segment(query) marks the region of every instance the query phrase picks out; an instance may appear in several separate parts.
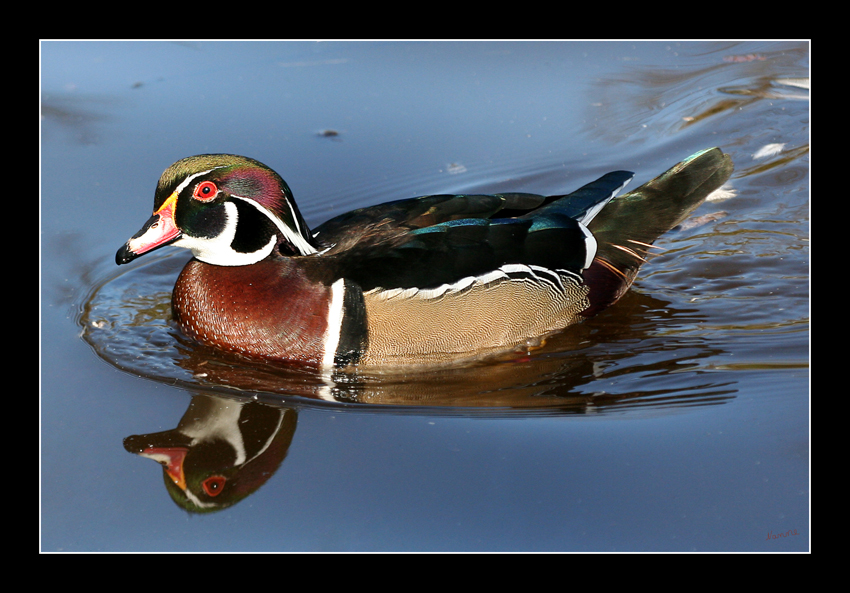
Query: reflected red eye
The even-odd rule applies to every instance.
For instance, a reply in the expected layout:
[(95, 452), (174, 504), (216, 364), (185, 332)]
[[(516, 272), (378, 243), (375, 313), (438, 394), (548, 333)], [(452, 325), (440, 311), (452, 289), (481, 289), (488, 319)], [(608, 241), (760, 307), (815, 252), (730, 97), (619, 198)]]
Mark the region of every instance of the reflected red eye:
[(214, 198), (218, 191), (218, 189), (214, 182), (204, 181), (197, 186), (193, 194), (194, 198), (205, 201)]
[(226, 482), (226, 478), (222, 476), (211, 476), (202, 482), (202, 486), (207, 495), (214, 497), (221, 493)]

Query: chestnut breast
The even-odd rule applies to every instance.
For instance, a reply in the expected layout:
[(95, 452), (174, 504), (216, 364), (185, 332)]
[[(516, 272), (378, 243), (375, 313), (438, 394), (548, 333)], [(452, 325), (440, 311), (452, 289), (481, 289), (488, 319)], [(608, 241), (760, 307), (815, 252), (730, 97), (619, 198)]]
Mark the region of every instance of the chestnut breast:
[(284, 361), (318, 365), (322, 359), (331, 289), (323, 284), (308, 280), (301, 269), (286, 258), (268, 258), (255, 264), (244, 266), (216, 266), (193, 259), (185, 266), (176, 283), (172, 297), (172, 307), (175, 319), (185, 333), (202, 343), (230, 351)]

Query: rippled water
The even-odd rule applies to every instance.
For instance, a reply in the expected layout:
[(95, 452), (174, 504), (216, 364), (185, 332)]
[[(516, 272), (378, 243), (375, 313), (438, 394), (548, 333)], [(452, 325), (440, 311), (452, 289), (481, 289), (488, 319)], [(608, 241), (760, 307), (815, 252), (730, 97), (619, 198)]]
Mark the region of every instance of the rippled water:
[[(619, 550), (806, 550), (808, 534), (808, 372), (809, 326), (808, 48), (805, 43), (365, 44), (47, 44), (43, 45), (42, 202), (42, 544), (44, 549)], [(210, 150), (243, 153), (268, 163), (287, 179), (310, 226), (353, 208), (427, 193), (570, 190), (612, 169), (635, 170), (634, 188), (699, 149), (719, 145), (736, 164), (726, 194), (701, 206), (691, 219), (659, 240), (659, 255), (643, 267), (634, 287), (616, 306), (552, 339), (525, 359), (426, 371), (326, 376), (221, 354), (190, 342), (170, 322), (170, 290), (189, 254), (175, 247), (118, 269), (113, 253), (147, 218), (158, 173), (176, 158)], [(259, 453), (242, 464), (192, 448), (198, 479), (175, 489), (173, 476), (138, 458), (142, 441), (169, 443), (212, 426), (221, 434), (252, 431)], [(226, 509), (189, 524), (172, 513), (179, 508), (195, 511)], [(198, 539), (226, 528), (229, 539)], [(339, 492), (358, 502), (355, 509), (339, 502)]]

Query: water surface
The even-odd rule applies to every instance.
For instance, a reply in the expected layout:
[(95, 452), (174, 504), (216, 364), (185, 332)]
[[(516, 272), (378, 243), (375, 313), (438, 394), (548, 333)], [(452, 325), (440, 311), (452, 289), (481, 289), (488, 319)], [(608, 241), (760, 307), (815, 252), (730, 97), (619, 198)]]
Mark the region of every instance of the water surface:
[[(46, 42), (42, 44), (42, 243), (41, 546), (50, 550), (808, 550), (808, 209), (808, 48), (806, 43), (306, 43)], [(634, 188), (690, 154), (719, 145), (737, 164), (725, 198), (702, 205), (692, 220), (657, 242), (663, 249), (619, 304), (559, 337), (525, 361), (402, 374), (330, 378), (219, 355), (190, 344), (169, 324), (168, 295), (188, 253), (166, 249), (119, 270), (113, 253), (148, 217), (157, 177), (175, 159), (202, 152), (233, 152), (258, 158), (282, 173), (311, 226), (352, 208), (428, 193), (518, 191), (553, 193), (571, 190), (612, 169), (635, 170)], [(175, 489), (173, 476), (138, 454), (147, 444), (166, 450), (189, 434), (203, 434), (185, 456), (187, 490)], [(244, 443), (241, 459), (216, 450), (216, 443), (237, 433)]]

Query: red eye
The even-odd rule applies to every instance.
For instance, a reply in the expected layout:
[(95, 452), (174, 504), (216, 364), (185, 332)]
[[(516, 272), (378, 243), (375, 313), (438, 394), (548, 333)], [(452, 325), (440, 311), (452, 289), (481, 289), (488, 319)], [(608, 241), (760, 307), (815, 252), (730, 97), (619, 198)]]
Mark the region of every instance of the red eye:
[(214, 182), (204, 181), (197, 186), (193, 194), (194, 198), (204, 201), (210, 200), (216, 196), (218, 189)]
[(207, 495), (214, 497), (221, 493), (226, 482), (226, 478), (222, 476), (211, 476), (202, 482), (202, 486)]

